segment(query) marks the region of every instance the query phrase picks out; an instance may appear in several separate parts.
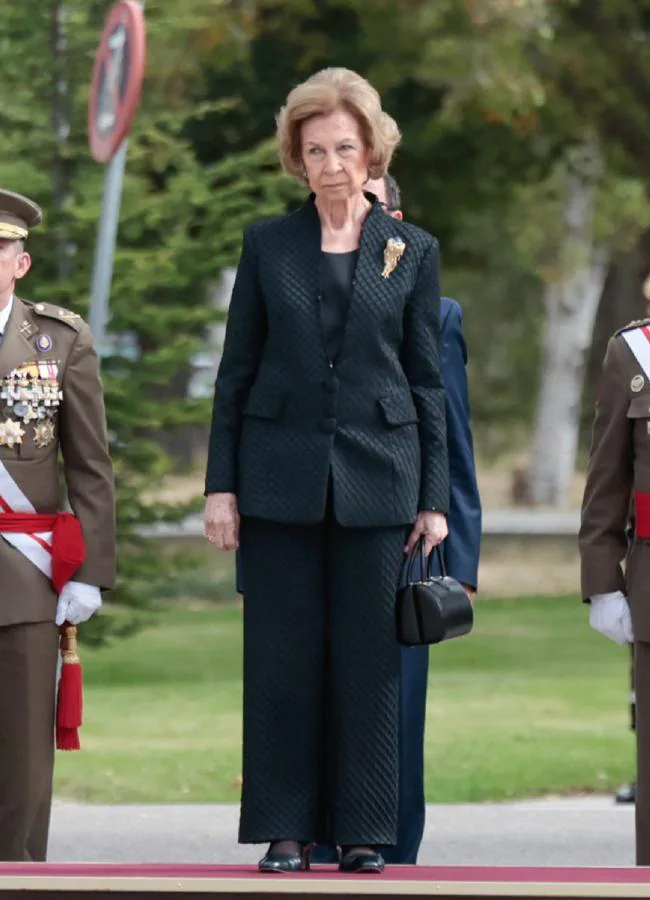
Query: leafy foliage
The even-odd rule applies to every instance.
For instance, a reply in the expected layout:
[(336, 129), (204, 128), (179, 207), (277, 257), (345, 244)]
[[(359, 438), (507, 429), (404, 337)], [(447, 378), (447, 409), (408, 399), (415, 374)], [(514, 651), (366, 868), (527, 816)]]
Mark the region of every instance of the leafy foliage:
[[(543, 286), (558, 248), (562, 171), (588, 132), (596, 134), (603, 149), (604, 169), (599, 187), (597, 228), (618, 255), (628, 252), (648, 225), (647, 178), (650, 13), (648, 3), (631, 0), (348, 0), (184, 0), (147, 0), (148, 56), (147, 79), (130, 139), (111, 303), (112, 331), (130, 336), (134, 353), (106, 358), (104, 372), (119, 492), (120, 584), (113, 600), (138, 606), (141, 583), (162, 566), (179, 564), (135, 537), (138, 528), (186, 512), (143, 500), (173, 467), (160, 435), (185, 434), (208, 419), (207, 402), (185, 400), (191, 361), (209, 324), (217, 317), (209, 293), (220, 269), (236, 262), (242, 226), (251, 219), (284, 211), (302, 192), (279, 173), (272, 142), (276, 114), (290, 87), (323, 65), (345, 65), (370, 77), (404, 134), (392, 168), (402, 187), (406, 217), (439, 236), (443, 252), (443, 290), (464, 305), (474, 416), (484, 448), (497, 453), (531, 421), (538, 378)], [(110, 0), (50, 0), (34, 8), (16, 3), (5, 11), (0, 59), (4, 96), (0, 117), (5, 144), (0, 166), (0, 182), (35, 197), (46, 208), (46, 224), (30, 241), (36, 265), (26, 285), (27, 295), (73, 307), (85, 315), (104, 173), (88, 156), (85, 133), (87, 92), (94, 50)], [(63, 40), (56, 44), (54, 22), (63, 22)]]
[[(163, 554), (157, 543), (138, 536), (142, 527), (182, 518), (194, 504), (169, 504), (148, 500), (174, 465), (159, 439), (161, 432), (178, 433), (209, 421), (209, 401), (186, 399), (192, 359), (208, 326), (217, 316), (209, 291), (221, 268), (236, 263), (243, 226), (258, 216), (281, 213), (297, 189), (281, 174), (270, 142), (258, 142), (206, 166), (199, 161), (188, 135), (192, 125), (216, 110), (237, 105), (237, 95), (209, 103), (201, 96), (201, 55), (191, 52), (198, 35), (202, 52), (212, 52), (207, 27), (227, 30), (241, 19), (221, 3), (197, 0), (182, 7), (162, 2), (148, 4), (149, 73), (130, 139), (110, 304), (112, 333), (130, 337), (128, 354), (119, 349), (102, 362), (118, 496), (119, 575), (109, 601), (135, 610), (145, 604), (143, 586), (192, 559), (178, 554)], [(6, 24), (0, 66), (8, 88), (0, 119), (10, 148), (0, 161), (0, 183), (34, 197), (46, 210), (46, 225), (29, 242), (36, 266), (25, 287), (28, 297), (59, 303), (86, 315), (97, 223), (100, 215), (104, 170), (89, 158), (86, 141), (86, 107), (92, 56), (109, 3), (70, 2), (50, 4), (35, 15), (27, 7), (13, 6)], [(64, 62), (59, 61), (59, 94), (52, 76), (55, 66), (51, 36), (56, 14), (63, 23)], [(85, 641), (102, 642), (114, 628), (112, 616), (98, 617), (82, 629)], [(65, 192), (56, 197), (53, 162), (58, 157), (65, 161)], [(72, 251), (72, 262), (63, 278), (60, 271), (61, 234)], [(121, 617), (120, 634), (132, 630), (135, 620)], [(54, 128), (56, 114), (65, 124), (63, 141)]]

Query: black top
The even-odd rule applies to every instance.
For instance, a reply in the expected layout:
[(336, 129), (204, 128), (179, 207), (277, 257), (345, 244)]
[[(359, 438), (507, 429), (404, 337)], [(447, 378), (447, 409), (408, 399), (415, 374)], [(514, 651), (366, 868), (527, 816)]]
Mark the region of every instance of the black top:
[(321, 252), (321, 279), (322, 289), (320, 307), (321, 322), (329, 360), (335, 362), (341, 350), (352, 295), (354, 274), (358, 255), (358, 250), (341, 253)]

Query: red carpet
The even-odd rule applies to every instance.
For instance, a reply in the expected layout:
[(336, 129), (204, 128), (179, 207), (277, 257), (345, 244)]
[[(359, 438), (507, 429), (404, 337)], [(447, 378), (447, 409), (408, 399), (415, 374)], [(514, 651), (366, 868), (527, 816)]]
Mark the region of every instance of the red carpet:
[[(373, 880), (425, 881), (438, 882), (488, 882), (567, 884), (650, 884), (650, 868), (542, 867), (498, 867), (464, 866), (460, 867), (400, 866), (388, 866), (383, 876), (375, 876)], [(0, 877), (25, 876), (54, 878), (61, 877), (99, 878), (242, 879), (263, 879), (254, 865), (128, 864), (81, 863), (0, 863)], [(366, 880), (357, 875), (341, 875), (334, 866), (314, 866), (311, 872), (292, 875), (291, 879), (340, 879)], [(280, 885), (287, 878), (267, 875)]]

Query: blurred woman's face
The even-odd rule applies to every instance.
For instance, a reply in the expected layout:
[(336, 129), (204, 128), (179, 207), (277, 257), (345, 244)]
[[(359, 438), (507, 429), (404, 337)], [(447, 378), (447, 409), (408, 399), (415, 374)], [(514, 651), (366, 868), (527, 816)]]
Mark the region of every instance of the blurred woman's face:
[(370, 152), (365, 145), (357, 119), (345, 110), (339, 109), (329, 114), (315, 116), (305, 122), (301, 128), (302, 159), (311, 190), (321, 199), (334, 200), (345, 200), (361, 192), (369, 177)]

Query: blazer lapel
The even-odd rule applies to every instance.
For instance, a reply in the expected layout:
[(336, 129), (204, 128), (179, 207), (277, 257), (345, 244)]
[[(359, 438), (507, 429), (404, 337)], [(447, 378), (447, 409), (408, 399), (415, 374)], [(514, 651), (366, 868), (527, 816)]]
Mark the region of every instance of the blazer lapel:
[(355, 326), (356, 319), (360, 312), (361, 301), (364, 296), (372, 299), (377, 289), (376, 275), (381, 273), (383, 262), (382, 256), (386, 233), (390, 230), (390, 218), (384, 213), (378, 200), (374, 195), (366, 194), (366, 196), (373, 204), (362, 227), (350, 305), (344, 329), (344, 334), (338, 358), (340, 360), (345, 356), (349, 334)]
[(34, 349), (27, 339), (20, 333), (20, 327), (24, 319), (24, 309), (19, 299), (14, 297), (11, 313), (0, 346), (0, 378), (4, 378), (14, 369), (24, 362), (34, 356)]
[(357, 287), (375, 291), (377, 283), (376, 279), (380, 276), (383, 268), (383, 251), (388, 236), (395, 230), (391, 228), (392, 219), (382, 210), (379, 202), (375, 200), (362, 228), (357, 271)]
[[(383, 264), (383, 249), (387, 235), (391, 233), (391, 219), (383, 211), (375, 195), (365, 194), (372, 204), (361, 231), (359, 252), (348, 313), (344, 327), (343, 337), (337, 358), (337, 363), (345, 356), (350, 330), (354, 325), (358, 310), (360, 294), (371, 295), (377, 290), (376, 276), (380, 275)], [(292, 270), (297, 273), (301, 284), (313, 299), (313, 309), (321, 336), (324, 353), (328, 358), (326, 337), (323, 327), (320, 302), (322, 293), (321, 274), (321, 230), (319, 217), (315, 204), (315, 195), (312, 194), (300, 210), (296, 220), (298, 227), (293, 249), (295, 256)]]
[(297, 218), (298, 231), (296, 235), (295, 248), (299, 260), (298, 269), (302, 280), (312, 293), (318, 294), (320, 290), (321, 233), (319, 216), (315, 206), (315, 197), (313, 193), (301, 209)]
[(319, 216), (314, 203), (315, 198), (313, 193), (295, 215), (293, 230), (284, 250), (288, 264), (286, 270), (290, 272), (302, 304), (303, 311), (309, 316), (315, 329), (315, 336), (321, 345), (326, 358), (327, 354), (325, 336), (322, 324), (321, 311), (321, 232)]

